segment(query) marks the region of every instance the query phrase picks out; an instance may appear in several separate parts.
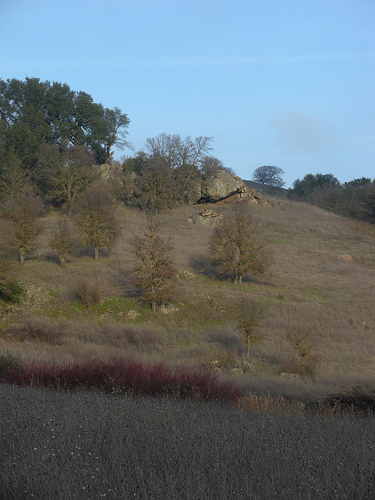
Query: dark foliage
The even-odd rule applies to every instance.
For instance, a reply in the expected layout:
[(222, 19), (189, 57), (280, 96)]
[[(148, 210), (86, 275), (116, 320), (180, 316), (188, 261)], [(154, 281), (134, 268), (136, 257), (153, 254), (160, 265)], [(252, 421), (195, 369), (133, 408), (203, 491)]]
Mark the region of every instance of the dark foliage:
[(67, 140), (73, 145), (86, 146), (95, 156), (97, 163), (103, 163), (111, 159), (112, 154), (111, 149), (114, 145), (121, 148), (127, 146), (126, 136), (129, 119), (119, 108), (109, 109), (95, 103), (90, 95), (82, 91), (78, 92), (72, 91), (68, 85), (55, 82), (41, 81), (37, 78), (26, 78), (25, 81), (14, 79), (5, 81), (0, 79), (0, 129), (4, 142), (5, 156), (13, 151), (22, 161), (25, 167), (35, 166), (39, 146), (43, 144), (58, 144)]

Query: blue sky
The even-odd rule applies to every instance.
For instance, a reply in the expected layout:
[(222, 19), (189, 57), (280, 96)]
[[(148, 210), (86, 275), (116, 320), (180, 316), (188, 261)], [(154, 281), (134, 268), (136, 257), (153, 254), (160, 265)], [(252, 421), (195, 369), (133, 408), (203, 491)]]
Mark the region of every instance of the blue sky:
[(74, 90), (86, 92), (107, 108), (117, 106), (131, 118), (128, 139), (138, 151), (146, 139), (162, 133), (214, 137), (213, 154), (244, 179), (251, 179), (254, 170), (261, 165), (274, 165), (283, 169), (287, 188), (308, 173), (333, 173), (342, 183), (363, 176), (375, 178), (375, 0), (54, 0), (0, 0), (0, 79), (33, 77), (66, 83)]

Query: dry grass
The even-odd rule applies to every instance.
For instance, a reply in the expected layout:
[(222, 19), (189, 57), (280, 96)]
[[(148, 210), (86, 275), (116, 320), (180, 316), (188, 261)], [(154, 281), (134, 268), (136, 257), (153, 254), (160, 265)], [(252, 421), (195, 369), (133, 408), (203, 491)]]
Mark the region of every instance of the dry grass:
[[(154, 316), (147, 307), (140, 305), (130, 275), (133, 261), (129, 243), (134, 234), (142, 234), (147, 224), (144, 214), (135, 209), (119, 208), (118, 215), (121, 225), (121, 236), (113, 249), (96, 262), (90, 253), (79, 249), (68, 259), (66, 269), (60, 268), (49, 247), (50, 234), (58, 214), (52, 213), (43, 219), (44, 232), (40, 238), (38, 258), (30, 258), (23, 267), (17, 266), (18, 279), (32, 284), (48, 296), (48, 300), (24, 303), (22, 309), (8, 312), (1, 321), (0, 349), (20, 354), (23, 360), (70, 361), (88, 357), (136, 354), (147, 357), (198, 366), (207, 359), (213, 360), (218, 351), (228, 349), (241, 358), (245, 355), (245, 346), (240, 335), (234, 330), (233, 309), (245, 297), (253, 298), (265, 306), (267, 313), (258, 330), (265, 342), (252, 349), (251, 360), (255, 373), (245, 375), (241, 383), (250, 387), (256, 379), (259, 393), (276, 388), (284, 394), (293, 393), (294, 378), (283, 374), (283, 367), (293, 366), (299, 360), (288, 339), (290, 335), (302, 335), (310, 340), (317, 363), (315, 381), (302, 381), (304, 389), (296, 395), (308, 398), (308, 393), (322, 396), (330, 390), (338, 390), (342, 383), (372, 383), (375, 379), (375, 257), (374, 252), (375, 228), (369, 224), (351, 221), (303, 203), (285, 201), (279, 206), (262, 208), (251, 206), (247, 209), (264, 227), (273, 255), (273, 263), (267, 275), (260, 279), (247, 279), (241, 287), (236, 287), (228, 280), (218, 281), (211, 273), (204, 260), (212, 229), (188, 223), (187, 219), (203, 207), (183, 207), (164, 213), (165, 232), (172, 234), (175, 242), (174, 261), (181, 272), (181, 286), (174, 302), (179, 311), (166, 315), (158, 313)], [(84, 307), (75, 296), (75, 288), (78, 281), (99, 284), (101, 297), (100, 303)], [(224, 214), (232, 209), (227, 206), (214, 206), (214, 210)], [(341, 259), (344, 254), (352, 256), (352, 260)]]
[(148, 499), (252, 499), (257, 500), (280, 498), (308, 500), (316, 498), (338, 500), (349, 498), (364, 500), (372, 498), (375, 486), (373, 470), (375, 457), (373, 419), (329, 418), (270, 412), (252, 412), (214, 403), (203, 404), (189, 399), (177, 401), (165, 398), (121, 397), (84, 391), (66, 393), (31, 387), (16, 387), (0, 385), (0, 395), (2, 403), (0, 424), (1, 440), (0, 497), (8, 500), (45, 499), (141, 498)]

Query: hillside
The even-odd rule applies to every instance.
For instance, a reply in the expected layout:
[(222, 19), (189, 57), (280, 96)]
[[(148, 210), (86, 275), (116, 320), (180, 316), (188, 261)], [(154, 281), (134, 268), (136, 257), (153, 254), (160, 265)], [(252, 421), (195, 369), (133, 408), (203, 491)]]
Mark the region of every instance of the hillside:
[(251, 189), (255, 189), (261, 193), (266, 196), (269, 196), (277, 198), (286, 199), (288, 194), (288, 190), (283, 188), (273, 186), (253, 181), (248, 180), (244, 180), (245, 185)]
[[(221, 362), (222, 374), (237, 377), (241, 384), (258, 393), (281, 393), (293, 396), (321, 395), (342, 385), (373, 382), (375, 377), (375, 309), (374, 304), (375, 258), (374, 251), (375, 229), (373, 225), (352, 221), (302, 203), (283, 201), (272, 207), (249, 206), (247, 210), (264, 226), (272, 254), (272, 265), (266, 276), (254, 279), (249, 276), (240, 287), (227, 280), (219, 280), (207, 266), (205, 259), (212, 228), (189, 223), (188, 218), (202, 210), (202, 206), (183, 207), (163, 212), (166, 233), (172, 233), (175, 242), (174, 261), (180, 272), (179, 288), (176, 293), (173, 312), (152, 314), (149, 308), (140, 304), (131, 281), (132, 258), (128, 244), (134, 234), (141, 234), (147, 225), (143, 212), (119, 206), (118, 211), (123, 233), (113, 249), (95, 261), (89, 251), (80, 251), (68, 260), (66, 268), (62, 270), (49, 247), (50, 236), (57, 214), (52, 212), (42, 219), (44, 230), (40, 238), (38, 255), (27, 260), (24, 266), (16, 265), (17, 278), (28, 285), (28, 299), (22, 305), (8, 310), (1, 320), (0, 349), (21, 355), (24, 360), (57, 362), (132, 354), (147, 359), (161, 359), (169, 363), (208, 367)], [(245, 356), (245, 345), (231, 318), (231, 309), (244, 297), (256, 298), (266, 307), (266, 316), (258, 329), (265, 341), (252, 348), (249, 371), (243, 375), (229, 371)], [(317, 363), (314, 367), (315, 383), (293, 374), (292, 366), (298, 353), (289, 339), (290, 335), (305, 339)], [(101, 302), (85, 308), (79, 300), (76, 289), (83, 283), (99, 290)], [(220, 213), (230, 212), (231, 206), (206, 206)]]

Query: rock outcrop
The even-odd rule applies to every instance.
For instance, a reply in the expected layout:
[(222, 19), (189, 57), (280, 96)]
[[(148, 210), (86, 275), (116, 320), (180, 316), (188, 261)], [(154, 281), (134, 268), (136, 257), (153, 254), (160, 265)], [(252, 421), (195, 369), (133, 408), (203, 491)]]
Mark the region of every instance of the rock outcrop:
[(205, 179), (204, 179), (201, 186), (201, 201), (210, 202), (216, 202), (242, 191), (246, 187), (241, 178), (233, 175), (223, 170), (219, 170)]
[(228, 204), (246, 202), (256, 204), (263, 206), (272, 206), (273, 202), (270, 201), (261, 194), (257, 190), (249, 188), (242, 179), (223, 170), (219, 170), (202, 181), (201, 188), (201, 198), (196, 202), (204, 202), (224, 204)]
[(188, 222), (204, 226), (208, 226), (212, 227), (217, 225), (218, 224), (222, 221), (222, 216), (214, 211), (207, 208), (201, 212), (196, 214), (192, 217), (188, 219)]

